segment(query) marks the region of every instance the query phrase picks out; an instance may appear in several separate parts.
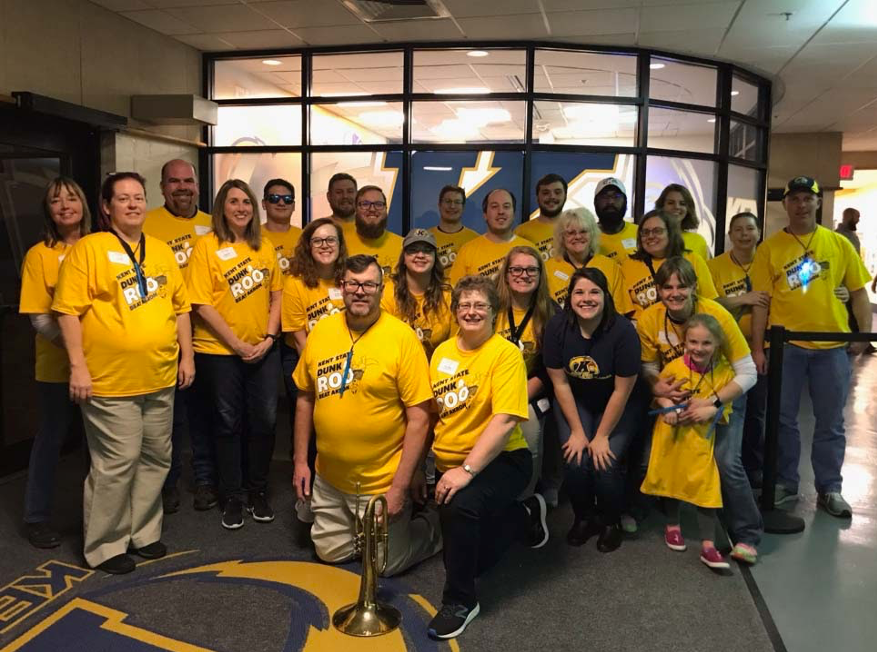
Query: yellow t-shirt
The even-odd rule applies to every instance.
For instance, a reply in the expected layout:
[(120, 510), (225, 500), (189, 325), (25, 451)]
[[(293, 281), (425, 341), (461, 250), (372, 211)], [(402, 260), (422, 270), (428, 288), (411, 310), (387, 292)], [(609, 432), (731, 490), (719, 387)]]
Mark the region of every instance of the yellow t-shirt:
[(291, 273), (290, 265), (295, 252), (295, 248), (303, 230), (290, 224), (290, 228), (284, 232), (269, 231), (263, 227), (264, 234), (268, 236), (273, 244), (277, 258), (280, 271), (285, 276), (289, 276)]
[(637, 247), (636, 241), (638, 229), (637, 225), (630, 222), (625, 221), (622, 230), (615, 234), (608, 234), (601, 232), (599, 238), (599, 253), (616, 260), (620, 262), (628, 255), (634, 253)]
[(451, 300), (451, 289), (444, 291), (444, 303), (438, 312), (430, 312), (424, 316), (423, 311), (424, 295), (413, 295), (417, 305), (414, 319), (410, 323), (404, 318), (394, 297), (395, 285), (392, 280), (386, 279), (381, 302), (381, 309), (408, 324), (414, 331), (422, 344), (428, 359), (439, 344), (448, 339), (454, 330), (452, 322), (453, 316), (450, 310)]
[(334, 284), (334, 280), (319, 279), (317, 287), (311, 288), (306, 285), (300, 276), (289, 276), (284, 279), (281, 314), (282, 331), (287, 334), (285, 338), (286, 344), (294, 348), (295, 344), (292, 333), (299, 331), (310, 332), (318, 321), (345, 309), (342, 291)]
[(364, 239), (360, 237), (355, 228), (355, 222), (343, 224), (343, 231), (349, 256), (364, 254), (374, 256), (382, 268), (385, 275), (392, 274), (399, 260), (402, 249), (403, 238), (387, 230), (377, 239)]
[[(533, 326), (532, 317), (525, 326), (517, 345), (523, 356), (527, 370), (528, 377), (532, 374), (541, 355), (541, 338), (537, 340)], [(497, 316), (494, 329), (496, 334), (514, 344), (510, 339), (511, 333), (507, 310), (500, 310)], [(518, 329), (526, 316), (526, 310), (512, 309), (515, 324)]]
[(437, 226), (427, 230), (435, 236), (438, 251), (437, 256), (443, 267), (447, 279), (450, 275), (450, 271), (454, 264), (460, 249), (467, 242), (478, 237), (478, 233), (468, 228), (464, 227), (458, 231), (453, 233), (448, 233), (441, 231)]
[(146, 250), (143, 268), (147, 286), (147, 297), (141, 298), (133, 264), (116, 237), (108, 231), (85, 236), (68, 251), (62, 266), (51, 309), (62, 314), (79, 316), (81, 323), (83, 348), (95, 397), (118, 397), (141, 395), (176, 385), (178, 352), (177, 316), (191, 311), (186, 288), (174, 254), (164, 242), (149, 236), (144, 237)]
[[(751, 290), (751, 280), (745, 268), (734, 262), (729, 252), (726, 252), (706, 262), (711, 274), (716, 288), (720, 297), (735, 297), (745, 294)], [(747, 340), (751, 338), (751, 306), (741, 306), (733, 310), (733, 315), (738, 321), (740, 328)]]
[(690, 231), (683, 231), (682, 236), (685, 248), (697, 254), (706, 261), (710, 260), (712, 255), (706, 242), (705, 238), (696, 232)]
[(516, 246), (528, 246), (535, 249), (535, 245), (530, 241), (514, 235), (511, 241), (507, 242), (495, 243), (483, 235), (470, 241), (463, 246), (458, 253), (456, 261), (450, 275), (451, 284), (455, 285), (461, 278), (467, 275), (479, 275), (491, 277), (497, 273), (507, 253)]
[[(19, 312), (23, 314), (51, 314), (53, 298), (61, 264), (69, 248), (64, 242), (59, 242), (51, 247), (41, 242), (29, 249), (25, 257), (22, 269)], [(69, 360), (65, 349), (37, 333), (35, 337), (35, 379), (40, 382), (67, 383), (69, 378)]]
[[(190, 299), (193, 304), (212, 305), (239, 339), (252, 345), (261, 342), (267, 334), (271, 292), (281, 290), (283, 282), (272, 242), (263, 235), (260, 249), (256, 252), (245, 241), (220, 243), (217, 236), (213, 233), (196, 241), (187, 272), (187, 279)], [(204, 321), (196, 316), (193, 339), (193, 348), (197, 353), (224, 355), (236, 355)]]
[[(623, 278), (620, 267), (615, 261), (601, 254), (594, 254), (585, 266), (596, 268), (603, 272), (606, 277), (609, 290), (615, 304), (616, 311), (623, 314), (630, 311), (629, 300), (624, 290)], [(568, 291), (569, 281), (576, 269), (565, 260), (555, 257), (546, 261), (546, 270), (548, 286), (553, 299), (560, 305), (564, 306), (568, 297)]]
[[(321, 477), (338, 490), (349, 494), (354, 493), (357, 481), (363, 494), (384, 493), (389, 489), (400, 461), (407, 422), (404, 408), (415, 406), (431, 399), (427, 361), (421, 345), (411, 327), (383, 311), (377, 321), (363, 333), (349, 332), (344, 312), (322, 319), (310, 333), (300, 361), (293, 375), (293, 381), (300, 390), (315, 394), (314, 421), (317, 451), (316, 468)], [(351, 346), (352, 350), (343, 396), (339, 391)]]
[[(435, 438), (433, 446), (437, 468), (443, 472), (461, 465), (494, 415), (507, 414), (525, 421), (528, 417), (528, 402), (526, 368), (519, 349), (496, 333), (475, 351), (463, 351), (457, 346), (457, 337), (446, 341), (436, 349), (430, 364), (429, 375), (439, 417), (435, 427)], [(504, 451), (512, 451), (528, 447), (517, 423), (505, 444)]]
[(178, 265), (181, 270), (186, 268), (195, 242), (199, 237), (211, 232), (212, 228), (212, 219), (211, 215), (198, 210), (192, 218), (181, 218), (172, 214), (164, 205), (147, 212), (143, 228), (144, 233), (164, 241), (173, 251)]
[[(642, 312), (641, 316), (637, 324), (637, 330), (640, 338), (642, 362), (658, 362), (662, 368), (683, 355), (682, 325), (678, 325), (668, 318), (666, 308), (662, 302), (658, 302)], [(694, 310), (694, 314), (708, 314), (716, 318), (722, 329), (724, 336), (722, 352), (727, 361), (732, 364), (750, 355), (750, 348), (738, 325), (731, 314), (722, 306), (713, 300), (699, 297)]]
[[(645, 262), (628, 256), (621, 262), (621, 268), (628, 305), (634, 312), (632, 319), (638, 320), (643, 310), (658, 302), (657, 289), (653, 280), (652, 271)], [(698, 284), (697, 291), (699, 296), (710, 299), (714, 299), (718, 296), (711, 275), (704, 259), (692, 252), (685, 252), (682, 256), (693, 265)], [(658, 272), (665, 259), (652, 259), (653, 272)]]
[[(711, 430), (712, 422), (687, 425), (670, 426), (659, 416), (654, 428), (647, 474), (641, 487), (643, 493), (673, 498), (708, 508), (722, 508), (720, 477), (714, 456), (715, 430)], [(734, 379), (734, 372), (723, 360), (710, 372), (702, 375), (685, 364), (683, 358), (679, 358), (662, 370), (662, 377), (688, 378), (687, 389), (695, 390), (694, 397), (708, 398)], [(731, 404), (726, 404), (719, 422), (726, 425), (731, 411)]]
[(554, 246), (554, 228), (555, 224), (553, 220), (546, 223), (535, 218), (523, 223), (515, 229), (515, 234), (535, 244), (536, 248), (542, 256), (543, 261), (547, 261), (555, 255)]
[[(870, 280), (868, 272), (852, 245), (845, 237), (818, 225), (815, 232), (800, 238), (801, 243), (784, 230), (774, 234), (758, 247), (751, 271), (753, 290), (769, 292), (771, 299), (768, 327), (779, 323), (791, 331), (834, 332), (850, 332), (845, 304), (834, 296), (833, 290), (843, 284), (851, 293), (864, 287)], [(815, 349), (825, 349), (845, 346), (844, 342), (794, 342), (799, 347)], [(809, 244), (813, 266), (806, 283), (801, 272), (805, 256), (804, 245)]]

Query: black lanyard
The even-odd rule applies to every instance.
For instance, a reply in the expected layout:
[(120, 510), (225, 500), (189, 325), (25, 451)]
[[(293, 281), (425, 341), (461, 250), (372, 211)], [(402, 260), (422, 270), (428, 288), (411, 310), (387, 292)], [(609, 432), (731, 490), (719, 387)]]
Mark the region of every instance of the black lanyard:
[[(669, 313), (665, 310), (664, 319), (664, 329), (665, 339), (674, 357), (672, 359), (664, 361), (666, 364), (679, 357), (678, 348), (684, 345), (683, 339), (680, 337), (676, 327), (676, 322), (669, 317)], [(672, 330), (678, 342), (677, 344), (673, 344), (670, 340), (669, 336), (668, 323), (672, 324)], [(691, 313), (694, 314), (694, 308)]]
[(139, 261), (135, 258), (135, 254), (128, 243), (114, 230), (109, 229), (117, 238), (131, 261), (134, 268), (136, 278), (141, 298), (146, 298), (148, 294), (148, 288), (146, 279), (143, 273), (142, 268), (145, 258), (145, 235), (141, 233), (138, 247), (139, 249)]
[(737, 265), (744, 273), (744, 282), (747, 293), (752, 291), (752, 285), (749, 273), (753, 263), (750, 263), (749, 267), (744, 267), (736, 258), (733, 253), (734, 252), (729, 252), (729, 256), (733, 263)]
[(516, 327), (514, 319), (514, 312), (512, 306), (509, 304), (508, 313), (508, 319), (510, 328), (510, 332), (507, 339), (520, 347), (520, 339), (524, 332), (533, 314), (535, 306), (535, 301), (528, 309), (520, 325)]
[(371, 324), (355, 339), (353, 337), (348, 324), (348, 333), (351, 340), (351, 346), (346, 356), (345, 364), (339, 393), (339, 397), (343, 397), (344, 392), (346, 388), (348, 375), (350, 370), (355, 344), (359, 342), (377, 320)]

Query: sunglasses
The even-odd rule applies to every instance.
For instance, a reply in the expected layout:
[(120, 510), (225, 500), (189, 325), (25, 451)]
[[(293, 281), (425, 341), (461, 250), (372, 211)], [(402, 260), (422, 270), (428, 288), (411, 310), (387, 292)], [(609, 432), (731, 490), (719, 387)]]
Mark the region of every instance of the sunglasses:
[(295, 199), (293, 194), (285, 194), (281, 195), (272, 193), (265, 196), (265, 198), (269, 203), (274, 204), (278, 204), (282, 200), (285, 204), (289, 205), (293, 203)]

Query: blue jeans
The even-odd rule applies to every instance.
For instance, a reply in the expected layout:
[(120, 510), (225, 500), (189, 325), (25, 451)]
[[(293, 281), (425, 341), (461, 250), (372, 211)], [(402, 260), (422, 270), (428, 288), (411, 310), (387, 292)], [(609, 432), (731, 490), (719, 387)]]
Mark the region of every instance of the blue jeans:
[(291, 456), (294, 452), (294, 431), (295, 413), (298, 389), (292, 380), (292, 375), (299, 361), (299, 354), (296, 348), (288, 345), (281, 339), (278, 344), (281, 369), (288, 406), (289, 412), (290, 438), (290, 446)]
[(845, 453), (845, 437), (843, 412), (849, 389), (851, 370), (845, 347), (826, 349), (807, 349), (787, 343), (784, 348), (779, 434), (778, 484), (797, 492), (800, 479), (798, 469), (801, 447), (798, 413), (804, 382), (809, 377), (809, 391), (815, 419), (811, 453), (817, 493), (841, 492), (842, 480), (841, 470)]
[[(629, 400), (618, 423), (609, 437), (609, 445), (615, 459), (608, 469), (600, 471), (595, 468), (587, 451), (583, 453), (580, 464), (573, 461), (565, 463), (564, 485), (571, 502), (576, 520), (590, 520), (596, 517), (603, 525), (611, 525), (618, 522), (625, 503), (625, 473), (627, 449), (635, 435), (640, 416), (636, 401)], [(593, 440), (604, 413), (593, 413), (576, 401), (579, 416), (587, 438)], [(559, 440), (561, 447), (570, 439), (571, 429), (559, 405), (555, 400), (554, 410)]]
[(215, 486), (217, 482), (214, 444), (211, 437), (213, 412), (210, 407), (211, 401), (206, 378), (201, 379), (201, 370), (198, 368), (195, 381), (192, 386), (184, 390), (177, 388), (175, 392), (172, 437), (172, 463), (164, 487), (168, 488), (176, 485), (182, 473), (182, 453), (184, 449), (184, 436), (188, 432), (191, 445), (194, 486), (205, 485)]
[(39, 427), (31, 449), (26, 487), (24, 519), (26, 523), (46, 522), (50, 519), (54, 492), (56, 471), (62, 447), (68, 434), (81, 419), (78, 406), (70, 401), (68, 383), (51, 383), (36, 381), (40, 414)]
[[(768, 375), (759, 375), (756, 385), (750, 389), (742, 399), (745, 407), (745, 415), (742, 440), (742, 461), (751, 485), (755, 487), (761, 487), (763, 472), (763, 457), (768, 379)], [(737, 410), (737, 402), (735, 401), (733, 409)]]
[(720, 477), (723, 502), (724, 521), (734, 541), (754, 546), (759, 544), (763, 530), (763, 520), (754, 498), (750, 484), (743, 465), (741, 456), (743, 424), (745, 416), (746, 394), (737, 398), (732, 405), (732, 413), (728, 425), (717, 425), (715, 432), (715, 441), (714, 454)]

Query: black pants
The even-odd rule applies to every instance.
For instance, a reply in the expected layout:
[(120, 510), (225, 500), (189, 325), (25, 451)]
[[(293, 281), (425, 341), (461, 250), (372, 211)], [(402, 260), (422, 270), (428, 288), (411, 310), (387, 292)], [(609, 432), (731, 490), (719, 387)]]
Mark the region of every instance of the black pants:
[[(256, 364), (247, 364), (237, 356), (202, 354), (196, 354), (196, 363), (199, 374), (206, 383), (206, 389), (213, 402), (214, 418), (213, 438), (215, 445), (219, 494), (223, 502), (233, 497), (243, 501), (245, 491), (263, 491), (267, 489), (269, 468), (274, 448), (277, 405), (277, 377), (280, 372), (277, 347)], [(246, 461), (246, 486), (241, 468)]]
[(471, 609), (476, 604), (475, 579), (495, 564), (513, 542), (524, 537), (529, 525), (529, 518), (526, 510), (516, 499), (529, 482), (532, 472), (532, 456), (527, 448), (501, 453), (447, 504), (440, 505), (439, 510), (443, 539), (443, 551), (446, 579), (443, 594), (443, 604), (462, 604)]

